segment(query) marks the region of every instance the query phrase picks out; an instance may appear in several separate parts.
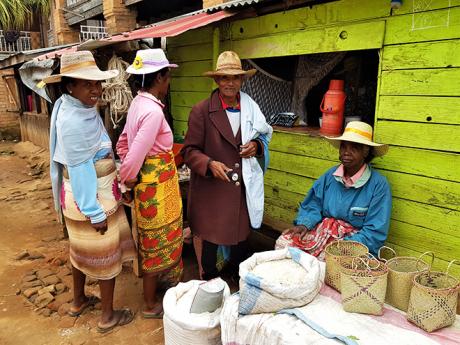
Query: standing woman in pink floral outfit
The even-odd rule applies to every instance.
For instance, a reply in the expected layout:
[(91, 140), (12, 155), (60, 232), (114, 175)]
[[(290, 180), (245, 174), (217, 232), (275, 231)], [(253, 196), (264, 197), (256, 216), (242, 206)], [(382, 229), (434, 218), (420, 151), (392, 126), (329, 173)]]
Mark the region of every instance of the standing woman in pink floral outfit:
[(169, 62), (161, 49), (139, 50), (133, 63), (126, 72), (136, 75), (141, 85), (141, 89), (133, 101), (128, 112), (126, 124), (117, 144), (117, 152), (122, 161), (120, 171), (121, 181), (129, 188), (134, 188), (134, 199), (139, 238), (138, 249), (142, 263), (145, 308), (141, 314), (146, 318), (161, 318), (163, 314), (162, 303), (156, 299), (157, 282), (159, 278), (165, 278), (171, 283), (177, 283), (182, 274), (182, 264), (181, 257), (183, 241), (182, 230), (182, 207), (177, 172), (172, 151), (173, 141), (173, 134), (164, 116), (162, 100), (167, 96), (170, 79), (170, 68), (178, 66)]

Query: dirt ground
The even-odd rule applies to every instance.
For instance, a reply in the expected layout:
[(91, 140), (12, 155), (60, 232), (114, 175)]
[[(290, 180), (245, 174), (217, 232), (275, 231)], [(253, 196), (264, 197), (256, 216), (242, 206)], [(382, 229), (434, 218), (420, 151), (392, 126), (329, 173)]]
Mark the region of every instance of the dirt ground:
[[(114, 304), (116, 308), (128, 307), (138, 313), (131, 324), (117, 328), (109, 334), (103, 335), (97, 333), (96, 326), (100, 312), (97, 308), (86, 312), (76, 319), (66, 315), (61, 316), (55, 312), (48, 316), (39, 315), (34, 305), (24, 296), (23, 279), (28, 273), (45, 268), (57, 270), (68, 264), (68, 241), (64, 238), (61, 226), (56, 220), (52, 205), (52, 197), (48, 169), (48, 152), (30, 143), (0, 142), (0, 228), (2, 237), (0, 243), (0, 344), (6, 345), (39, 344), (78, 345), (111, 344), (164, 344), (162, 320), (144, 320), (138, 312), (142, 307), (142, 281), (133, 274), (130, 267), (125, 267), (116, 281)], [(196, 277), (196, 265), (193, 261), (189, 247), (189, 258), (185, 265), (186, 280)], [(99, 295), (97, 284), (87, 285), (87, 293)], [(29, 258), (18, 260), (17, 254), (27, 250)], [(67, 276), (63, 282), (71, 286), (71, 276)], [(43, 258), (31, 260), (34, 256)]]

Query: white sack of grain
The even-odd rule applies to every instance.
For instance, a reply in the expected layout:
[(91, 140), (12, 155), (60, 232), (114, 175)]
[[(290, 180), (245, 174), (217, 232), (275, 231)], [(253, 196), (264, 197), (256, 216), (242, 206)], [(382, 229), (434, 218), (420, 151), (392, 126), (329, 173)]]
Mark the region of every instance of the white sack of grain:
[[(163, 321), (165, 345), (221, 345), (220, 314), (223, 307), (220, 307), (212, 313), (208, 312), (200, 313), (191, 313), (190, 309), (200, 284), (205, 283), (202, 281), (193, 280), (186, 283), (180, 283), (175, 287), (168, 290), (165, 295), (163, 301), (164, 316)], [(224, 300), (230, 296), (230, 289), (225, 282), (224, 295)]]
[(252, 314), (277, 312), (283, 309), (300, 307), (310, 303), (318, 293), (324, 281), (324, 272), (320, 267), (320, 263), (318, 259), (296, 248), (290, 247), (284, 249), (257, 253), (240, 264), (239, 272), (240, 276), (240, 290), (239, 313), (243, 315)]

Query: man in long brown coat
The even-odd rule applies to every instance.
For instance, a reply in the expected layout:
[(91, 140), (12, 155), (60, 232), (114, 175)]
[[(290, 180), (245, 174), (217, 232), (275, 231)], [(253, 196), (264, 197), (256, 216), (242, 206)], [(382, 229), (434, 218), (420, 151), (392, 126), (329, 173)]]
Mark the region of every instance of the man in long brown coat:
[[(188, 215), (191, 229), (194, 234), (202, 239), (203, 246), (201, 260), (204, 279), (211, 279), (219, 275), (216, 266), (218, 244), (230, 246), (230, 267), (237, 270), (239, 263), (247, 257), (247, 240), (251, 227), (250, 217), (248, 211), (246, 189), (242, 176), (243, 160), (263, 156), (268, 141), (255, 138), (243, 144), (240, 101), (243, 97), (253, 103), (263, 119), (262, 127), (271, 131), (257, 105), (249, 96), (240, 92), (241, 85), (245, 76), (252, 76), (256, 70), (243, 71), (238, 55), (233, 52), (223, 52), (218, 58), (216, 70), (204, 74), (213, 77), (219, 88), (213, 91), (209, 98), (200, 102), (193, 107), (189, 117), (188, 128), (182, 152), (185, 162), (192, 170), (188, 200)], [(262, 213), (263, 211), (263, 185), (262, 187)]]

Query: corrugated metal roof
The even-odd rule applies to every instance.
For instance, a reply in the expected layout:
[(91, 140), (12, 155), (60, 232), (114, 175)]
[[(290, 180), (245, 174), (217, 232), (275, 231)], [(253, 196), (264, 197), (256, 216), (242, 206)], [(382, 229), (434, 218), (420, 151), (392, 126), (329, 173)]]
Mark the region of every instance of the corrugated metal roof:
[(32, 59), (37, 56), (42, 55), (46, 52), (53, 52), (63, 50), (71, 49), (75, 44), (67, 44), (58, 46), (48, 47), (25, 51), (14, 54), (10, 54), (6, 56), (2, 59), (0, 57), (0, 69), (12, 66), (21, 63), (28, 61)]
[(147, 38), (166, 37), (176, 36), (182, 33), (192, 29), (198, 28), (234, 15), (234, 12), (221, 11), (213, 13), (201, 12), (202, 13), (194, 12), (150, 25), (144, 28), (106, 38), (95, 40), (90, 40), (73, 47), (57, 51), (39, 56), (38, 59), (41, 60), (49, 58), (53, 58), (67, 52), (96, 49), (105, 46), (131, 40)]
[(242, 7), (246, 6), (263, 2), (264, 0), (236, 0), (232, 1), (228, 1), (222, 4), (216, 6), (212, 6), (207, 8), (205, 8), (202, 10), (209, 12), (217, 10), (231, 9), (233, 8)]

